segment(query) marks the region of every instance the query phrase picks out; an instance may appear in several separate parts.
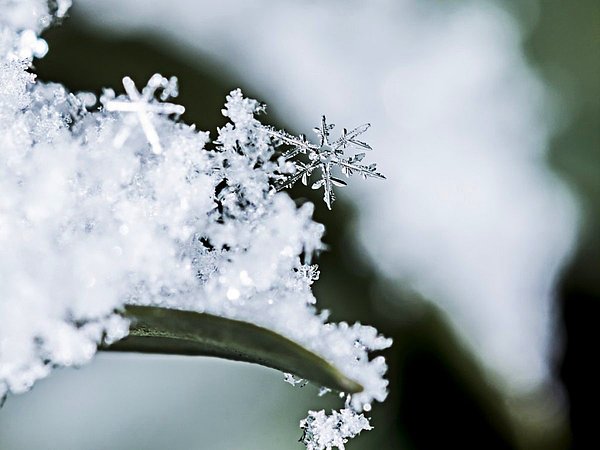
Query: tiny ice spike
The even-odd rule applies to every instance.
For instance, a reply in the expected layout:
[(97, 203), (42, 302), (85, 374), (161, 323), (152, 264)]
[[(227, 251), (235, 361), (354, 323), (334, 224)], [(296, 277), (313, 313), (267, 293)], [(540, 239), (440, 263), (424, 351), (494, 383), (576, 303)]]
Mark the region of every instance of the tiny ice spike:
[(295, 171), (290, 175), (284, 178), (277, 186), (277, 190), (291, 187), (300, 179), (304, 185), (308, 185), (308, 180), (316, 169), (320, 169), (321, 178), (312, 184), (312, 189), (324, 189), (323, 199), (329, 209), (335, 198), (333, 186), (341, 187), (348, 184), (343, 180), (332, 175), (333, 166), (338, 166), (343, 174), (348, 177), (356, 172), (366, 178), (386, 179), (384, 175), (376, 171), (376, 164), (364, 165), (359, 163), (366, 157), (364, 152), (357, 153), (350, 157), (345, 156), (345, 151), (353, 148), (368, 151), (372, 149), (368, 144), (357, 139), (357, 137), (366, 132), (370, 126), (369, 122), (359, 126), (350, 131), (344, 128), (341, 136), (333, 142), (330, 139), (330, 133), (335, 125), (327, 123), (326, 117), (322, 115), (321, 126), (313, 129), (319, 138), (319, 144), (314, 144), (307, 140), (305, 135), (295, 136), (281, 130), (268, 128), (268, 133), (283, 145), (293, 147), (282, 154), (284, 160), (289, 161), (301, 154), (308, 155), (309, 162), (293, 161)]

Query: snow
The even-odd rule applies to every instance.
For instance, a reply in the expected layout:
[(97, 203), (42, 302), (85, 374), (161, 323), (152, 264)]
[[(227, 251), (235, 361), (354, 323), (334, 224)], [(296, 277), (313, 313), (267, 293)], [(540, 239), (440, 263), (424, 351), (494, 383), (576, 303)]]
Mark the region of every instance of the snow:
[[(284, 177), (271, 130), (256, 119), (266, 107), (235, 90), (227, 97), (223, 113), (231, 121), (220, 130), (211, 150), (207, 150), (208, 134), (178, 120), (184, 108), (166, 101), (178, 95), (177, 80), (156, 74), (140, 92), (129, 77), (123, 79), (125, 95), (108, 88), (98, 98), (92, 93), (69, 93), (61, 84), (37, 82), (30, 70), (33, 55), (41, 56), (39, 34), (56, 17), (65, 14), (67, 2), (60, 2), (52, 12), (44, 2), (3, 2), (4, 14), (0, 23), (0, 193), (0, 392), (0, 396), (23, 393), (57, 366), (78, 366), (91, 361), (100, 343), (110, 343), (127, 335), (129, 323), (118, 314), (126, 304), (141, 304), (199, 311), (251, 322), (278, 332), (327, 359), (349, 377), (364, 385), (364, 391), (349, 398), (348, 408), (359, 412), (374, 400), (383, 401), (387, 394), (386, 365), (383, 357), (369, 358), (369, 352), (389, 347), (392, 341), (379, 335), (374, 328), (358, 324), (328, 323), (326, 313), (318, 313), (310, 285), (320, 274), (310, 259), (322, 247), (323, 226), (312, 220), (313, 204), (298, 206), (285, 192), (276, 192), (275, 183)], [(23, 33), (34, 34), (35, 39), (22, 39)], [(339, 417), (351, 419), (350, 412)]]
[(355, 437), (362, 431), (367, 431), (372, 429), (368, 419), (361, 414), (358, 414), (351, 409), (343, 409), (338, 412), (334, 410), (330, 415), (327, 415), (324, 410), (318, 411), (309, 411), (309, 415), (300, 422), (300, 426), (304, 431), (301, 441), (307, 446), (307, 450), (330, 450), (335, 447), (340, 450), (344, 450), (348, 439)]

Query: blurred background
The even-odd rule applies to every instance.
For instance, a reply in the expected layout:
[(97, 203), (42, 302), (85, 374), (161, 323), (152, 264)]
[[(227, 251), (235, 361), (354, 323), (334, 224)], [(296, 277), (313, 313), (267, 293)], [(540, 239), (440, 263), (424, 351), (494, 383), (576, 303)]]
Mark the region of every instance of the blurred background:
[[(155, 72), (179, 77), (184, 120), (212, 133), (226, 122), (220, 112), (226, 94), (235, 87), (269, 105), (264, 121), (296, 133), (308, 133), (325, 113), (338, 131), (371, 121), (372, 127), (364, 137), (376, 150), (368, 155), (389, 178), (382, 182), (353, 179), (329, 213), (317, 192), (299, 186), (290, 193), (296, 200), (316, 203), (316, 220), (326, 225), (329, 250), (320, 256), (321, 278), (314, 287), (321, 307), (332, 309), (332, 319), (372, 324), (396, 341), (385, 354), (389, 364), (390, 396), (372, 411), (374, 430), (349, 443), (348, 449), (430, 449), (450, 446), (465, 449), (545, 449), (594, 448), (598, 439), (592, 406), (600, 374), (590, 365), (597, 353), (600, 287), (600, 3), (594, 0), (451, 1), (427, 0), (218, 1), (76, 0), (69, 19), (45, 34), (51, 52), (34, 67), (41, 80), (62, 82), (71, 89), (99, 92), (103, 86), (120, 90), (122, 76), (129, 75), (141, 86)], [(207, 358), (100, 354), (92, 364), (78, 370), (59, 370), (28, 394), (10, 398), (0, 414), (0, 449), (157, 449), (274, 450), (302, 448), (298, 423), (308, 409), (339, 408), (336, 396), (317, 398), (317, 387), (291, 388), (279, 373), (262, 367)]]

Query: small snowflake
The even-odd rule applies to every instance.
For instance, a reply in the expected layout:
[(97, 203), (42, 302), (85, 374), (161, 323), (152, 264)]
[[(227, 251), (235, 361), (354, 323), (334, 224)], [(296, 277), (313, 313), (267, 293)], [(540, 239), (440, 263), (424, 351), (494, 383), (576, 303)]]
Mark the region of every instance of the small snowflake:
[(323, 116), (320, 127), (313, 129), (319, 138), (319, 144), (314, 144), (307, 140), (306, 135), (294, 136), (282, 130), (268, 129), (269, 134), (282, 144), (292, 147), (282, 155), (287, 162), (300, 154), (308, 155), (309, 162), (293, 161), (295, 168), (295, 172), (284, 178), (277, 186), (277, 191), (293, 186), (299, 179), (307, 186), (309, 178), (316, 169), (320, 169), (321, 173), (320, 179), (314, 182), (311, 187), (315, 189), (324, 188), (324, 201), (330, 210), (335, 197), (332, 186), (346, 186), (345, 181), (332, 175), (332, 166), (338, 166), (347, 178), (356, 172), (365, 178), (385, 179), (384, 175), (376, 171), (376, 164), (364, 165), (359, 163), (366, 157), (364, 152), (358, 153), (350, 157), (345, 156), (345, 150), (355, 148), (366, 150), (373, 150), (368, 144), (357, 139), (357, 137), (367, 131), (371, 124), (367, 123), (359, 126), (350, 131), (344, 128), (341, 137), (334, 141), (330, 142), (330, 132), (334, 128), (334, 124), (327, 124), (325, 115)]
[[(150, 79), (146, 87), (140, 93), (130, 77), (124, 77), (122, 82), (129, 99), (107, 99), (105, 102), (106, 111), (135, 112), (143, 131), (155, 154), (162, 154), (162, 148), (157, 130), (152, 123), (152, 114), (177, 115), (183, 114), (186, 110), (183, 106), (171, 103), (164, 102), (168, 98), (177, 96), (177, 78), (166, 79), (159, 74), (155, 74)], [(160, 98), (163, 102), (158, 102), (154, 98), (155, 93), (160, 88), (163, 90)], [(119, 140), (124, 141), (127, 136), (121, 136)]]

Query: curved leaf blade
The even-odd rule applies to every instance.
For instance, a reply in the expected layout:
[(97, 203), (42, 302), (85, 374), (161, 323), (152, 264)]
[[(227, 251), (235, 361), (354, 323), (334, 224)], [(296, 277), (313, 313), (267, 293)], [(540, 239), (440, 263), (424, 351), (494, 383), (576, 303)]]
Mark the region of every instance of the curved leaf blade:
[(127, 305), (123, 315), (131, 320), (129, 336), (103, 349), (112, 351), (220, 357), (226, 359), (253, 363), (290, 373), (329, 388), (349, 393), (356, 393), (363, 390), (362, 386), (344, 375), (336, 368), (321, 357), (296, 343), (272, 331), (247, 322), (225, 318), (204, 313), (149, 306)]

